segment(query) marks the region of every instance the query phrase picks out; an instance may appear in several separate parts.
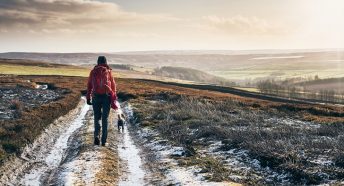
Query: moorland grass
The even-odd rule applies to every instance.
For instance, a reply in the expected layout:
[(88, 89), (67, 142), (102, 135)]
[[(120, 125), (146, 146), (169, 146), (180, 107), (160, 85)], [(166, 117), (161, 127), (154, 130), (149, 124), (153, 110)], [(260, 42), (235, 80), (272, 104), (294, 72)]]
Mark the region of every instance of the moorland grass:
[[(344, 148), (343, 141), (344, 127), (343, 122), (334, 121), (327, 123), (317, 123), (302, 121), (299, 117), (295, 117), (298, 111), (294, 112), (274, 109), (263, 108), (257, 109), (248, 107), (236, 100), (215, 100), (211, 98), (198, 98), (188, 95), (179, 96), (172, 94), (164, 97), (158, 96), (149, 98), (145, 101), (131, 100), (132, 104), (135, 109), (137, 122), (141, 123), (141, 127), (151, 127), (158, 131), (161, 135), (177, 146), (182, 146), (190, 152), (194, 152), (191, 156), (187, 158), (187, 162), (191, 163), (197, 161), (201, 168), (205, 170), (209, 163), (215, 163), (207, 158), (199, 158), (196, 149), (200, 147), (207, 148), (209, 144), (201, 142), (222, 141), (222, 146), (219, 150), (227, 151), (233, 149), (247, 150), (251, 158), (259, 160), (262, 167), (268, 167), (273, 170), (279, 172), (287, 172), (291, 175), (288, 177), (293, 184), (317, 184), (326, 183), (326, 179), (331, 179), (338, 180), (343, 179), (344, 173), (343, 164)], [(212, 180), (221, 181), (225, 181), (229, 179), (228, 174), (224, 174), (226, 169), (221, 163), (209, 170)], [(311, 159), (317, 159), (318, 156), (324, 156), (335, 163), (324, 166), (312, 162)], [(269, 184), (263, 179), (256, 179), (245, 179), (243, 183)], [(290, 122), (297, 123), (291, 126)], [(329, 178), (324, 177), (325, 173)], [(155, 102), (149, 101), (154, 99)]]
[(49, 124), (59, 117), (65, 115), (79, 103), (81, 94), (85, 89), (86, 79), (77, 77), (47, 76), (1, 76), (0, 86), (4, 86), (8, 84), (18, 86), (28, 86), (28, 79), (31, 82), (43, 82), (48, 84), (55, 89), (67, 89), (60, 99), (54, 101), (47, 104), (40, 105), (40, 106), (28, 109), (26, 108), (21, 108), (20, 104), (15, 102), (10, 106), (19, 111), (21, 113), (11, 120), (0, 120), (0, 167), (10, 155), (19, 155), (21, 152), (23, 147), (28, 144), (33, 142)]
[[(309, 141), (316, 137), (323, 135), (333, 137), (337, 140), (344, 140), (338, 135), (343, 132), (341, 127), (343, 122), (342, 114), (344, 110), (333, 107), (324, 106), (290, 105), (245, 98), (225, 93), (181, 87), (142, 80), (128, 79), (117, 79), (119, 97), (130, 102), (136, 106), (136, 117), (145, 126), (154, 127), (173, 142), (181, 145), (193, 151), (194, 141), (203, 137), (223, 141), (225, 148), (232, 147), (249, 149), (252, 157), (255, 157), (273, 168), (291, 171), (296, 178), (304, 178), (311, 174), (304, 171), (309, 167), (304, 167), (302, 160), (290, 153), (294, 152), (301, 148), (316, 147), (314, 151), (310, 149), (310, 153), (325, 149), (335, 149), (339, 150), (331, 154), (337, 167), (343, 166), (343, 146), (339, 143), (316, 143)], [(21, 148), (30, 143), (55, 119), (67, 113), (76, 106), (81, 96), (81, 92), (85, 93), (87, 78), (77, 77), (51, 76), (14, 76), (14, 79), (22, 79), (51, 84), (58, 88), (65, 88), (71, 90), (64, 98), (30, 111), (22, 111), (20, 117), (10, 122), (0, 121), (0, 161), (5, 161), (10, 154), (20, 154)], [(264, 132), (265, 125), (258, 125), (257, 121), (264, 120), (265, 112), (279, 116), (289, 115), (301, 119), (307, 118), (312, 121), (320, 121), (327, 124), (316, 130), (307, 131), (298, 131), (288, 127), (280, 127), (270, 133)], [(272, 144), (276, 139), (285, 138), (287, 146), (282, 148), (281, 144), (272, 145), (271, 148), (262, 148), (262, 145)], [(317, 177), (310, 177), (307, 182), (302, 182), (296, 179), (296, 183), (316, 183), (321, 182)], [(237, 132), (233, 130), (233, 126), (241, 127), (248, 126), (251, 130)], [(54, 73), (45, 69), (35, 69), (35, 74)], [(194, 135), (189, 135), (189, 129), (201, 129)], [(243, 115), (242, 119), (233, 120), (232, 115)], [(309, 140), (304, 141), (299, 136), (309, 136)], [(151, 106), (151, 100), (162, 104)], [(203, 165), (207, 165), (218, 162), (210, 160)], [(302, 141), (301, 146), (296, 146), (294, 151), (294, 144)], [(17, 73), (24, 73), (27, 67), (23, 68)], [(332, 175), (343, 175), (334, 171)], [(223, 178), (223, 176), (216, 176), (215, 179)], [(276, 150), (278, 154), (269, 153)], [(217, 170), (224, 170), (220, 166)], [(281, 166), (276, 165), (281, 162)], [(288, 137), (290, 133), (292, 138)]]

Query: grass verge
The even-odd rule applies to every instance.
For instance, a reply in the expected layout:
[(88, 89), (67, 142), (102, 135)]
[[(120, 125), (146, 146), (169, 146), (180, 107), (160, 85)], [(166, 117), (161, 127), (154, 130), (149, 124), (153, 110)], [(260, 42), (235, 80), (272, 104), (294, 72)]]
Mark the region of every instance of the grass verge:
[[(159, 132), (161, 136), (176, 146), (181, 146), (188, 150), (187, 157), (180, 160), (182, 166), (199, 165), (203, 171), (208, 172), (208, 180), (225, 181), (231, 179), (233, 175), (239, 174), (241, 177), (239, 181), (245, 184), (274, 184), (279, 183), (300, 184), (315, 184), (328, 183), (333, 180), (338, 183), (344, 179), (344, 169), (342, 165), (342, 159), (344, 150), (343, 141), (344, 126), (341, 117), (336, 117), (336, 114), (343, 114), (341, 109), (332, 108), (335, 114), (325, 114), (326, 106), (317, 108), (325, 112), (315, 112), (309, 109), (303, 109), (308, 105), (292, 105), (294, 109), (285, 109), (285, 104), (253, 100), (221, 93), (163, 85), (153, 82), (130, 80), (132, 83), (127, 84), (120, 97), (126, 99), (131, 98), (130, 102), (135, 109), (136, 120), (140, 127), (149, 127)], [(214, 156), (202, 156), (202, 151), (209, 149), (214, 142), (221, 142), (221, 146), (216, 149), (214, 153), (221, 152), (229, 156), (228, 152), (232, 150), (245, 152), (248, 156), (240, 157), (240, 162), (251, 169), (247, 171), (241, 170), (234, 171), (228, 166), (226, 158)], [(306, 120), (304, 116), (311, 116), (318, 119)], [(259, 167), (253, 167), (252, 162), (258, 161)], [(277, 173), (274, 178), (271, 173)]]
[(8, 84), (14, 84), (18, 86), (28, 86), (24, 82), (42, 82), (49, 84), (56, 89), (62, 89), (66, 90), (62, 97), (52, 102), (31, 108), (21, 109), (20, 116), (10, 120), (0, 120), (0, 165), (12, 154), (20, 154), (23, 147), (27, 144), (32, 143), (37, 136), (51, 123), (57, 118), (66, 114), (77, 105), (80, 99), (81, 93), (85, 88), (85, 79), (74, 77), (50, 76), (1, 76), (1, 86)]

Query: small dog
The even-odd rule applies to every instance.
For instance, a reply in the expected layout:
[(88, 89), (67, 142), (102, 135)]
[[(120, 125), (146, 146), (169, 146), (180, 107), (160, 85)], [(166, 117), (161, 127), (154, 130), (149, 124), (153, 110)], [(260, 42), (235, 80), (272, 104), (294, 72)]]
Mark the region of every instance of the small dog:
[(118, 119), (117, 126), (118, 124), (118, 128), (119, 132), (121, 127), (123, 132), (124, 130), (125, 118), (124, 114), (118, 114)]

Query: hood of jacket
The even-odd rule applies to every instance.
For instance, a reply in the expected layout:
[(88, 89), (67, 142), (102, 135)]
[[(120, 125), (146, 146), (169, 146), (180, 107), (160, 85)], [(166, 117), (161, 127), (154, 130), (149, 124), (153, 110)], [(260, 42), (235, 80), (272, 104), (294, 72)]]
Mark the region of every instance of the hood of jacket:
[(106, 64), (99, 64), (98, 66), (97, 64), (94, 68), (94, 69), (103, 68), (105, 67), (106, 68), (109, 70), (113, 70)]

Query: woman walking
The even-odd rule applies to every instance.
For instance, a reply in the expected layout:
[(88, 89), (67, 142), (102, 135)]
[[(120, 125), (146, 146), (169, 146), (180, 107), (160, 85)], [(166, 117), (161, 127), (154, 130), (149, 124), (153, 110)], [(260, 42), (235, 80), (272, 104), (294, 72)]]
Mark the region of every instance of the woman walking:
[[(102, 129), (101, 141), (101, 145), (105, 147), (107, 137), (108, 119), (111, 107), (115, 107), (114, 104), (117, 98), (116, 93), (116, 85), (111, 73), (111, 68), (107, 65), (107, 61), (105, 56), (98, 56), (97, 64), (90, 73), (88, 80), (87, 90), (87, 94), (86, 96), (87, 100), (87, 104), (93, 106), (94, 116), (94, 145), (100, 145), (100, 129)], [(102, 126), (100, 127), (99, 120), (102, 120)]]

